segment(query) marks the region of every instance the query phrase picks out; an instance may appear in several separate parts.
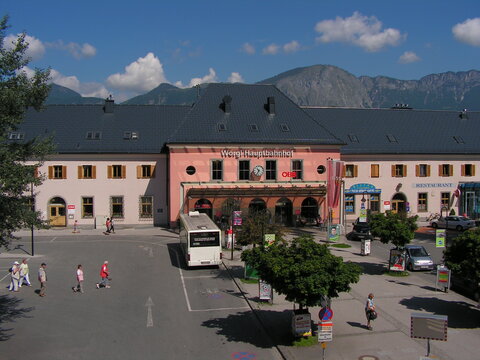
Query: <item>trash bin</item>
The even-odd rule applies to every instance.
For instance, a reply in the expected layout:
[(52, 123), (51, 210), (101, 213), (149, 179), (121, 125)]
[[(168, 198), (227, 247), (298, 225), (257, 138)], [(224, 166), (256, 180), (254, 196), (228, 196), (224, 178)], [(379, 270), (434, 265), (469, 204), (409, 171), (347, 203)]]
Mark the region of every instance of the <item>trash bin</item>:
[(361, 241), (361, 255), (363, 255), (365, 256), (370, 254), (371, 250), (371, 240), (369, 239), (364, 239), (362, 240)]

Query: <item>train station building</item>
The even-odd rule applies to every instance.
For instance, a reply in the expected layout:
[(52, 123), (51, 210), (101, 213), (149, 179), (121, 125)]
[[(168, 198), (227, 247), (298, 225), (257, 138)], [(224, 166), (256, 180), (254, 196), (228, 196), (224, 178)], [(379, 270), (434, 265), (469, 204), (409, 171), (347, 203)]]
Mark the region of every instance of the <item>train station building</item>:
[[(362, 207), (374, 212), (402, 211), (423, 216), (433, 212), (454, 210), (478, 218), (480, 178), (476, 169), (480, 164), (480, 144), (475, 137), (480, 131), (480, 114), (466, 111), (434, 111), (403, 109), (300, 108), (273, 85), (209, 84), (193, 105), (117, 105), (110, 98), (102, 105), (52, 105), (39, 112), (29, 109), (22, 124), (9, 134), (9, 141), (26, 141), (39, 136), (52, 136), (57, 151), (37, 170), (45, 179), (42, 185), (34, 189), (36, 209), (54, 226), (72, 225), (75, 220), (81, 225), (100, 223), (107, 217), (113, 217), (119, 225), (175, 226), (180, 213), (197, 210), (207, 213), (218, 222), (227, 221), (235, 209), (244, 216), (253, 211), (267, 209), (272, 221), (289, 226), (297, 224), (297, 220), (326, 219), (330, 213), (333, 223), (344, 223), (358, 217)], [(343, 192), (338, 206), (331, 208), (328, 199), (340, 185)], [(343, 164), (342, 171), (333, 175), (331, 164)]]

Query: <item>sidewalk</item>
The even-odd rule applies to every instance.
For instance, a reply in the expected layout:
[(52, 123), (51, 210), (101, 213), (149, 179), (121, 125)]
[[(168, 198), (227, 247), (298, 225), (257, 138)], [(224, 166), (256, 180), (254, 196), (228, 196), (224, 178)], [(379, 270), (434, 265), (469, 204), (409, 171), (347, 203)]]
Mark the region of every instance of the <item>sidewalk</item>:
[[(418, 360), (427, 354), (427, 340), (410, 338), (410, 328), (411, 314), (417, 312), (448, 316), (448, 337), (446, 342), (430, 340), (430, 356), (441, 360), (469, 360), (478, 358), (478, 345), (480, 341), (480, 313), (474, 301), (451, 292), (446, 293), (435, 290), (435, 275), (430, 283), (414, 273), (406, 277), (393, 277), (382, 274), (386, 266), (386, 259), (360, 255), (360, 243), (342, 240), (353, 247), (345, 249), (330, 248), (333, 254), (343, 257), (345, 261), (350, 261), (360, 264), (365, 271), (358, 283), (353, 285), (350, 293), (342, 293), (339, 298), (332, 299), (333, 321), (333, 341), (326, 343), (325, 359), (344, 360), (362, 359), (378, 360)], [(290, 334), (292, 303), (286, 301), (283, 296), (275, 294), (272, 305), (259, 302), (258, 298), (259, 294), (258, 284), (247, 284), (240, 280), (243, 276), (243, 264), (240, 259), (240, 251), (234, 252), (234, 261), (230, 260), (230, 252), (224, 254), (224, 263), (229, 268), (261, 322), (286, 359), (321, 359), (323, 354), (320, 344), (308, 347), (292, 347)], [(369, 292), (375, 293), (375, 302), (379, 317), (373, 323), (373, 331), (366, 330), (364, 308), (366, 299)], [(313, 322), (318, 323), (319, 307), (309, 308)], [(325, 240), (325, 233), (317, 232), (315, 239)]]

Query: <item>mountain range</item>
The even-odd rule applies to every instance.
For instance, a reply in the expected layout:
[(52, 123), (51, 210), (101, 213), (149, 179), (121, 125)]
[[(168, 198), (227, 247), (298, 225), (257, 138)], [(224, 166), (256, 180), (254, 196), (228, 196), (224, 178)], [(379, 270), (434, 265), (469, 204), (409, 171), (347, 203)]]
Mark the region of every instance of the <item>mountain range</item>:
[[(389, 108), (398, 104), (406, 104), (410, 107), (417, 109), (450, 110), (458, 110), (467, 109), (473, 111), (480, 111), (480, 71), (474, 70), (462, 72), (448, 72), (428, 75), (418, 80), (401, 80), (383, 76), (372, 77), (366, 76), (357, 77), (343, 69), (330, 65), (314, 65), (290, 70), (259, 82), (256, 84), (273, 84), (300, 106), (337, 107), (370, 108)], [(145, 94), (137, 96), (126, 101), (121, 104), (193, 104), (207, 84), (185, 89), (175, 87), (170, 84), (164, 83)], [(100, 104), (105, 100), (98, 98), (87, 98), (67, 88), (53, 84), (46, 104)]]

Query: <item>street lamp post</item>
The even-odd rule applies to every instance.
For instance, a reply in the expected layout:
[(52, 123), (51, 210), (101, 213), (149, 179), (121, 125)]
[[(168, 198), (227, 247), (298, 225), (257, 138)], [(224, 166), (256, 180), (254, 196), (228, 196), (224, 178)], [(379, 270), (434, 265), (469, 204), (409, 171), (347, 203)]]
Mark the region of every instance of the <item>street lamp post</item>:
[[(32, 215), (31, 230), (31, 252), (32, 258), (34, 255), (34, 224), (33, 217)], [(34, 192), (33, 190), (33, 181), (31, 184), (31, 206), (32, 214), (35, 210)]]

